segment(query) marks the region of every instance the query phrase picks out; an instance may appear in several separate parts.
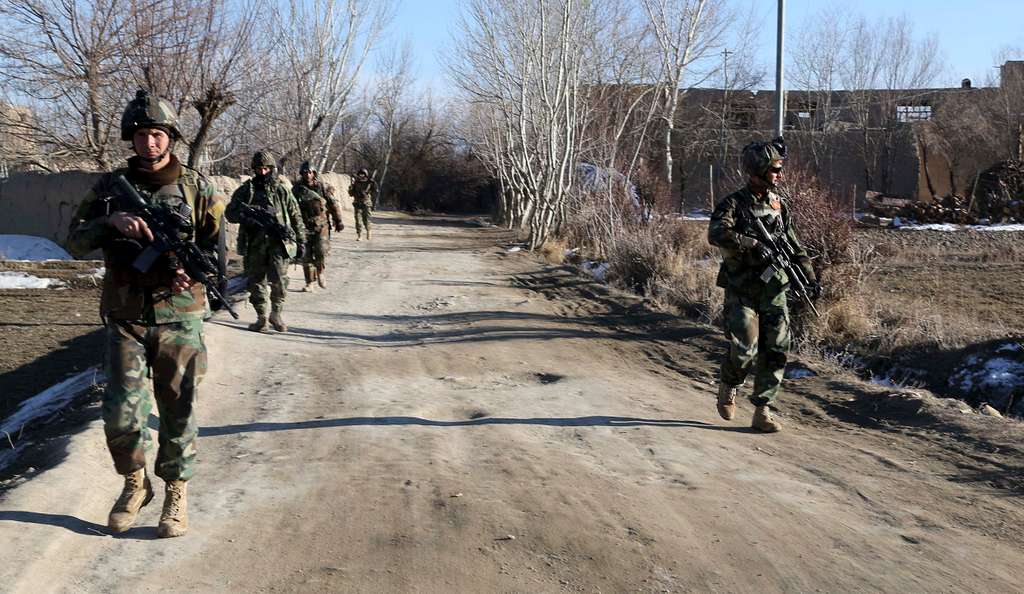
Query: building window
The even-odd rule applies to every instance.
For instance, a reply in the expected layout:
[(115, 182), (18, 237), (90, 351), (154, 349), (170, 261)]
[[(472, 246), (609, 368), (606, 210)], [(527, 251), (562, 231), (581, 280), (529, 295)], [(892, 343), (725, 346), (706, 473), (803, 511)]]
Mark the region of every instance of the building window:
[(900, 122), (906, 122), (927, 121), (931, 119), (932, 115), (932, 109), (930, 105), (898, 105), (896, 109), (897, 120)]

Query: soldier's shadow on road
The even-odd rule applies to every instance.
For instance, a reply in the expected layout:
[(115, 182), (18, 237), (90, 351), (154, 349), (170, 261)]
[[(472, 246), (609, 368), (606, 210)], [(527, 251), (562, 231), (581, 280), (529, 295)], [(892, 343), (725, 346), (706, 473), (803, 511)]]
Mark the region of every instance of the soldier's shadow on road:
[(111, 534), (105, 525), (98, 524), (67, 515), (25, 511), (6, 511), (0, 510), (0, 522), (16, 522), (55, 526), (81, 535), (136, 540), (153, 540), (157, 539), (155, 527), (134, 527), (122, 533), (116, 534)]
[(672, 419), (650, 419), (631, 417), (597, 415), (580, 417), (534, 417), (530, 418), (486, 417), (461, 420), (437, 420), (408, 416), (356, 417), (288, 422), (261, 422), (213, 427), (200, 427), (199, 437), (210, 437), (246, 433), (361, 426), (416, 426), (439, 427), (466, 427), (496, 425), (531, 425), (561, 427), (586, 427), (590, 426), (629, 427), (691, 428), (731, 432), (754, 433), (750, 427), (720, 426), (700, 421)]

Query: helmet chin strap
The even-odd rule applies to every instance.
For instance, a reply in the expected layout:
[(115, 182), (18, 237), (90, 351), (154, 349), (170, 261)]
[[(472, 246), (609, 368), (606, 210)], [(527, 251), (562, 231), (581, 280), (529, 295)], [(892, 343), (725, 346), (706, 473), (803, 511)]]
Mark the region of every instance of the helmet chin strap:
[(167, 148), (161, 153), (155, 157), (146, 157), (142, 155), (137, 154), (138, 159), (144, 163), (153, 164), (158, 163), (168, 156), (173, 150), (175, 141), (171, 140), (168, 144)]

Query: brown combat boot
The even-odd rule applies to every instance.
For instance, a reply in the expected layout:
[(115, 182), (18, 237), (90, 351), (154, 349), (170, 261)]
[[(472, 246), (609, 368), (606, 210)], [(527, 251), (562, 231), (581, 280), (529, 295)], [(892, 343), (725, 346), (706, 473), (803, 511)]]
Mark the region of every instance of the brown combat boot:
[(717, 410), (721, 417), (726, 420), (733, 420), (736, 410), (736, 399), (738, 391), (738, 387), (721, 382), (719, 385), (717, 400)]
[(187, 507), (187, 482), (182, 480), (166, 481), (165, 494), (165, 499), (161, 516), (157, 529), (157, 535), (161, 538), (175, 537), (184, 535), (188, 530)]
[(266, 332), (268, 327), (268, 321), (266, 316), (262, 314), (258, 314), (257, 320), (253, 323), (248, 326), (248, 329), (255, 332)]
[(324, 272), (322, 268), (318, 268), (316, 271), (316, 281), (320, 288), (326, 289), (326, 285), (324, 277)]
[(124, 476), (125, 483), (121, 494), (111, 509), (108, 519), (108, 528), (115, 533), (124, 532), (133, 526), (141, 508), (148, 504), (154, 497), (154, 491), (144, 468)]
[(271, 312), (269, 320), (271, 325), (277, 332), (281, 332), (283, 333), (288, 331), (288, 327), (283, 319), (280, 311), (275, 310)]
[(782, 427), (778, 421), (774, 420), (768, 406), (766, 405), (756, 407), (751, 426), (752, 428), (765, 433), (772, 433), (781, 431)]
[(305, 279), (305, 285), (302, 290), (304, 292), (312, 292), (315, 290), (314, 283), (316, 275), (315, 271), (313, 267), (309, 265), (303, 265), (303, 271)]

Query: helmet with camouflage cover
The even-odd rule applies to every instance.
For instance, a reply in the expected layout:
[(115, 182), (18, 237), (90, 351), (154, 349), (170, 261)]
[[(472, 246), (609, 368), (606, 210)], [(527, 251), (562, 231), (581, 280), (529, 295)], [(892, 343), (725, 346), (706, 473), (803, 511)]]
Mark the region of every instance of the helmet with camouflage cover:
[(164, 129), (172, 139), (177, 140), (183, 138), (177, 125), (179, 125), (177, 114), (169, 102), (157, 96), (150, 94), (147, 90), (139, 89), (136, 94), (135, 98), (128, 103), (122, 115), (120, 127), (122, 140), (131, 141), (136, 131), (141, 128), (157, 128)]
[(302, 163), (299, 170), (300, 175), (310, 172), (315, 174), (317, 171), (311, 164), (308, 160)]
[(787, 155), (787, 150), (783, 137), (780, 136), (770, 141), (754, 141), (743, 148), (741, 158), (742, 167), (745, 173), (752, 176), (761, 177), (772, 167), (782, 167)]
[(251, 167), (254, 170), (261, 167), (267, 167), (272, 169), (276, 167), (276, 162), (274, 156), (269, 150), (265, 149), (258, 151), (252, 156)]

